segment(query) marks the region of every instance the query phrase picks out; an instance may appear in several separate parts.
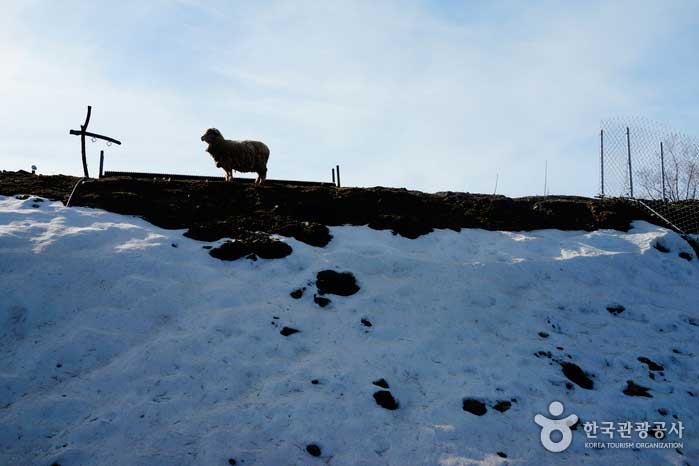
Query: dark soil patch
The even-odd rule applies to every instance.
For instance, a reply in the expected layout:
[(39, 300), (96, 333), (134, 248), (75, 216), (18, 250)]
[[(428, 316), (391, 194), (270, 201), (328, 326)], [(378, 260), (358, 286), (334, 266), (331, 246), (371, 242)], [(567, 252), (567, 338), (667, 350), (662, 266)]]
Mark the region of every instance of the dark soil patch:
[(552, 353), (548, 351), (544, 351), (542, 350), (537, 352), (533, 354), (538, 358), (549, 358), (549, 360), (552, 356)]
[(480, 416), (484, 415), (487, 411), (486, 405), (482, 401), (474, 399), (464, 399), (463, 401), (462, 408), (463, 410), (475, 415)]
[(685, 252), (681, 252), (677, 255), (681, 258), (685, 260), (690, 261), (692, 260), (692, 255), (689, 253)]
[(628, 396), (645, 397), (652, 398), (652, 396), (649, 392), (650, 388), (639, 385), (635, 383), (631, 380), (627, 380), (627, 387), (622, 392)]
[(573, 363), (569, 362), (562, 362), (560, 363), (564, 376), (577, 385), (584, 389), (592, 390), (594, 386), (593, 382), (586, 372), (582, 370), (579, 366)]
[(373, 384), (380, 387), (385, 389), (389, 389), (389, 386), (386, 380), (382, 378), (372, 382), (372, 384)]
[(502, 413), (503, 413), (511, 408), (512, 404), (510, 401), (498, 401), (493, 407), (493, 409)]
[(361, 320), (362, 325), (366, 326), (367, 327), (372, 327), (372, 323), (367, 319), (363, 318)]
[(640, 357), (639, 356), (638, 361), (647, 365), (650, 371), (663, 371), (664, 367), (645, 357)]
[(656, 241), (653, 245), (653, 247), (657, 250), (662, 253), (669, 253), (670, 251), (664, 244), (659, 241)]
[(503, 458), (507, 458), (507, 456), (504, 452), (500, 452), (500, 451), (496, 453), (499, 457)]
[(538, 335), (542, 338), (548, 338), (549, 336), (550, 335), (546, 332), (541, 331), (537, 333), (539, 334)]
[(319, 380), (318, 379), (314, 379), (310, 381), (312, 382), (311, 383), (315, 385), (319, 384)]
[(410, 239), (415, 239), (420, 236), (430, 233), (435, 230), (418, 217), (413, 215), (403, 215), (381, 214), (372, 219), (368, 225), (370, 228), (378, 230), (391, 230), (394, 235), (400, 235)]
[(317, 457), (321, 455), (321, 450), (319, 446), (315, 444), (310, 444), (306, 446), (306, 451), (312, 456)]
[(390, 410), (394, 410), (398, 409), (399, 405), (389, 390), (381, 390), (374, 393), (373, 396), (377, 404), (385, 409)]
[(292, 291), (291, 293), (290, 291), (290, 296), (294, 299), (300, 299), (303, 295), (306, 288), (304, 287)]
[(349, 296), (355, 294), (360, 289), (356, 282), (354, 275), (350, 272), (338, 272), (331, 270), (325, 270), (317, 273), (316, 285), (320, 294), (333, 294), (343, 296)]
[(310, 222), (305, 222), (291, 221), (282, 225), (275, 229), (275, 233), (285, 236), (290, 237), (307, 244), (318, 247), (324, 247), (331, 241), (332, 237), (327, 226), (321, 224)]
[[(67, 201), (69, 195), (79, 178), (70, 176), (58, 175), (50, 176), (34, 175), (25, 171), (11, 172), (3, 170), (0, 174), (0, 195), (9, 196), (14, 196), (18, 199), (25, 200), (33, 197), (25, 193), (37, 195), (50, 200)], [(40, 201), (33, 200), (35, 203)]]
[(244, 237), (255, 232), (263, 232), (267, 234), (277, 234), (296, 239), (312, 246), (322, 247), (328, 244), (332, 238), (327, 227), (321, 224), (310, 222), (303, 222), (271, 213), (266, 213), (254, 218), (244, 216), (238, 217), (230, 217), (213, 221), (199, 222), (189, 226), (189, 230), (185, 234), (185, 236), (202, 241), (216, 241), (223, 238), (235, 238)]
[(281, 335), (285, 336), (289, 336), (300, 332), (300, 330), (284, 326), (280, 332)]
[(232, 261), (244, 257), (251, 259), (255, 259), (258, 257), (265, 259), (273, 259), (286, 257), (291, 254), (292, 248), (287, 244), (281, 241), (275, 240), (267, 236), (261, 235), (251, 235), (247, 238), (234, 241), (227, 241), (217, 248), (211, 249), (209, 253), (211, 256), (221, 260)]
[(231, 458), (229, 459), (228, 460), (228, 464), (232, 466), (233, 466), (237, 465), (237, 461), (235, 459)]
[(314, 302), (319, 306), (324, 308), (325, 307), (331, 303), (331, 300), (327, 298), (315, 295), (314, 296)]
[(618, 315), (625, 311), (625, 307), (621, 305), (610, 305), (606, 307), (607, 311), (613, 315)]

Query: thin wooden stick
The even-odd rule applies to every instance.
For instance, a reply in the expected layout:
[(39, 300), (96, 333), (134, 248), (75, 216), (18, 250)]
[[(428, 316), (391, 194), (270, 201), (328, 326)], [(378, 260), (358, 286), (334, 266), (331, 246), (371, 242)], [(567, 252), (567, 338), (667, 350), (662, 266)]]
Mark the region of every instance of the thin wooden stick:
[(89, 178), (89, 174), (88, 169), (86, 155), (85, 139), (87, 127), (88, 127), (91, 115), (91, 106), (88, 106), (85, 122), (81, 127), (81, 134), (80, 132), (81, 140), (81, 148), (82, 160), (84, 171), (84, 177)]
[[(92, 137), (92, 138), (101, 139), (121, 146), (121, 142), (113, 138), (98, 134), (89, 132), (84, 132), (85, 136)], [(72, 130), (68, 131), (72, 135), (77, 135), (81, 136), (83, 133), (82, 131)]]

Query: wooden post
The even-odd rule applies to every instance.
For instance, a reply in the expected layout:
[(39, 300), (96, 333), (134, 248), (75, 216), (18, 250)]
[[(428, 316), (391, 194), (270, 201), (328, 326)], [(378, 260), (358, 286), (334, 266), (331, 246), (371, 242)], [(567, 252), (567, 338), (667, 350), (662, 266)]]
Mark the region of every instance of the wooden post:
[(666, 199), (665, 182), (664, 161), (664, 148), (662, 140), (660, 143), (661, 165), (662, 192), (663, 200), (664, 202)]
[(90, 119), (91, 115), (91, 106), (88, 106), (87, 114), (86, 117), (85, 122), (81, 127), (81, 148), (82, 160), (84, 171), (84, 177), (89, 178), (89, 174), (88, 169), (86, 156), (85, 137), (85, 133), (89, 124)]
[(336, 185), (335, 176), (335, 169), (333, 168), (331, 169), (332, 175), (332, 181), (334, 185)]
[(630, 193), (630, 197), (633, 198), (634, 196), (633, 182), (632, 167), (631, 153), (630, 140), (630, 130), (628, 126), (626, 129), (627, 142), (628, 164), (629, 179)]
[(601, 197), (604, 197), (605, 193), (604, 188), (605, 188), (604, 177), (604, 131), (602, 128), (600, 131), (600, 164), (601, 186)]
[(102, 149), (100, 152), (100, 157), (99, 174), (99, 178), (102, 178), (103, 176), (104, 155), (104, 151)]
[[(85, 138), (88, 136), (94, 139), (99, 139), (107, 141), (108, 144), (114, 143), (121, 146), (121, 142), (113, 138), (86, 131), (90, 121), (91, 113), (91, 106), (88, 106), (86, 118), (84, 124), (80, 126), (80, 131), (74, 130), (69, 130), (69, 134), (81, 136), (81, 151), (84, 174), (84, 178), (89, 178), (88, 165), (87, 167), (86, 149)], [(100, 176), (102, 172), (102, 168), (100, 165)], [(102, 165), (102, 160), (99, 164)]]
[(337, 181), (337, 187), (341, 187), (340, 178), (340, 170), (339, 165), (336, 165)]

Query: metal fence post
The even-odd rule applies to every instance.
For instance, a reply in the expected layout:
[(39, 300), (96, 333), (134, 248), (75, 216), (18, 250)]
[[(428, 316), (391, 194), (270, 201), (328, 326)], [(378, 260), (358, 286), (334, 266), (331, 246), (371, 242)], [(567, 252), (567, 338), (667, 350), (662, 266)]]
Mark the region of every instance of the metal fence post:
[(661, 165), (662, 192), (663, 200), (664, 201), (666, 201), (665, 180), (664, 163), (664, 148), (662, 140), (660, 143)]
[(104, 152), (102, 149), (100, 152), (100, 157), (99, 174), (99, 178), (102, 178), (103, 176), (103, 172), (104, 156)]
[(628, 126), (626, 129), (627, 143), (628, 163), (629, 179), (630, 193), (630, 197), (634, 197), (633, 181), (632, 170), (631, 149), (630, 144), (630, 130)]
[(337, 183), (337, 187), (341, 187), (340, 178), (340, 169), (339, 165), (336, 165)]
[(601, 186), (601, 197), (604, 197), (605, 192), (604, 187), (605, 189), (604, 176), (604, 131), (602, 128), (600, 131), (600, 164)]
[(332, 182), (335, 186), (336, 185), (335, 176), (335, 169), (333, 168), (331, 169), (332, 175)]

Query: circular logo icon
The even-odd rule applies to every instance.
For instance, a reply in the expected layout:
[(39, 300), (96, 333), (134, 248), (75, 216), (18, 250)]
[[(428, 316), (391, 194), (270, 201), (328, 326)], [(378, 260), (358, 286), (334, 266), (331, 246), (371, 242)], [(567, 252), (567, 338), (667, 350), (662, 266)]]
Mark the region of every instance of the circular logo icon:
[[(556, 453), (566, 450), (570, 445), (572, 441), (572, 430), (569, 428), (578, 421), (578, 416), (573, 414), (561, 419), (551, 419), (538, 413), (534, 418), (534, 422), (542, 428), (540, 436), (541, 443), (548, 451)], [(549, 404), (548, 411), (553, 417), (557, 417), (563, 414), (564, 410), (564, 405), (558, 401), (554, 401)], [(551, 434), (556, 431), (561, 432), (561, 439), (557, 441), (551, 440)]]

